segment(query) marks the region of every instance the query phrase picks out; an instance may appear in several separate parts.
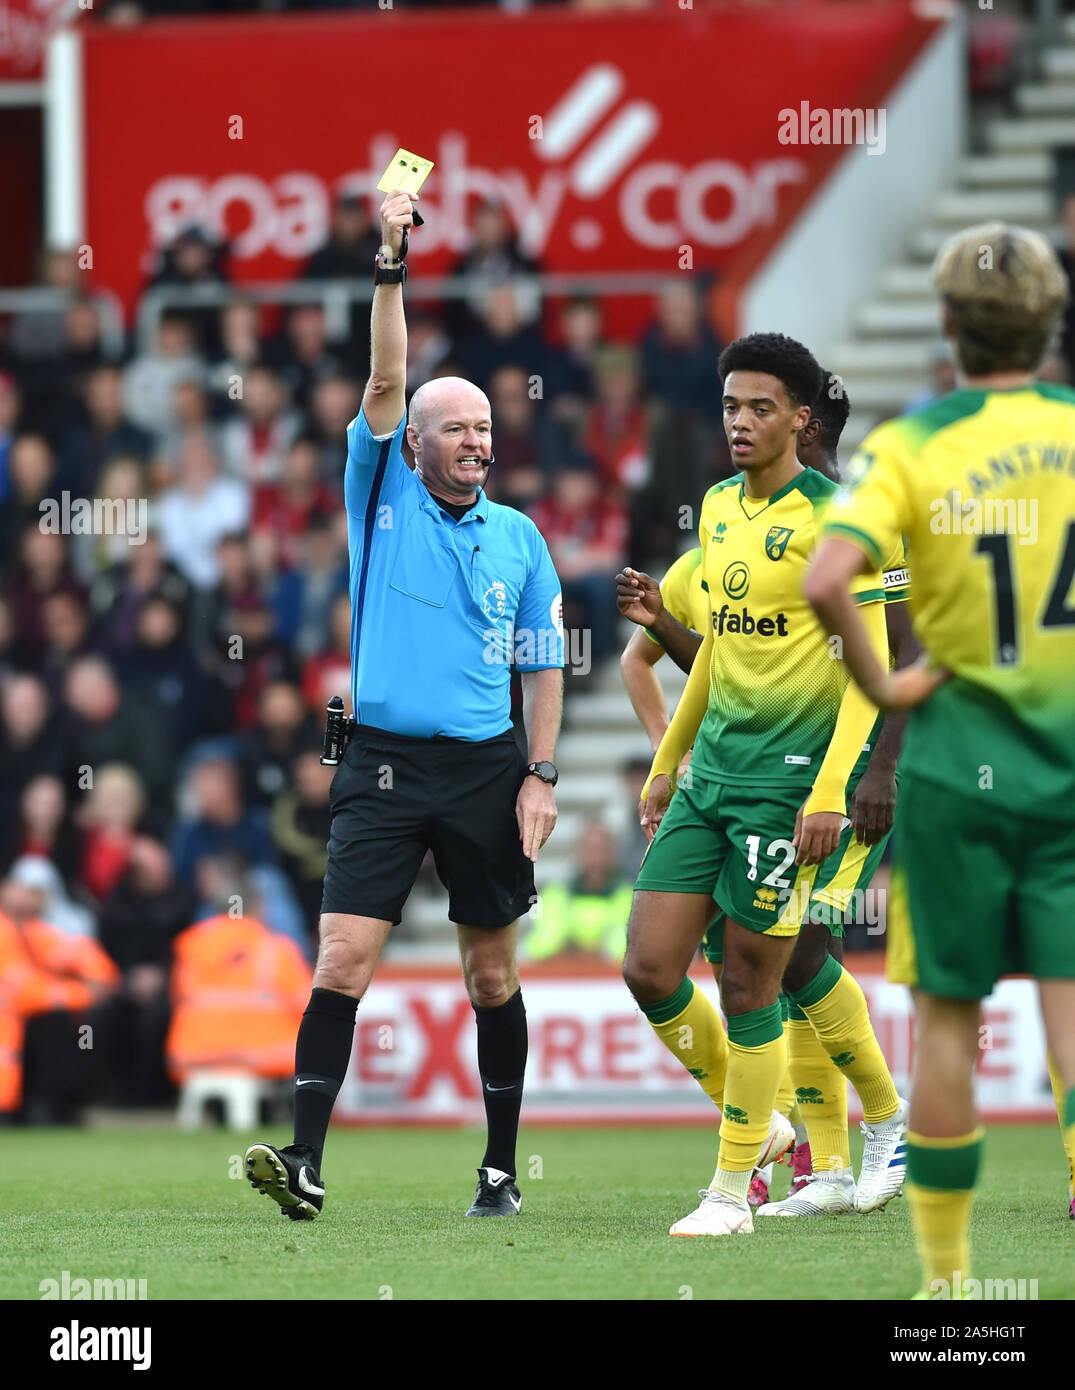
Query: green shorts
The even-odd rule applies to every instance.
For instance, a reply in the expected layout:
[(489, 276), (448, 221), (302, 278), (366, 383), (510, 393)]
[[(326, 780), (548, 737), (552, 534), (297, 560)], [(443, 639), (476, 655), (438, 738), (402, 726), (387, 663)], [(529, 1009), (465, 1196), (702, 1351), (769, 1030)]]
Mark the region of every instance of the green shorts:
[[(882, 930), (884, 918), (867, 890), (883, 855), (889, 836), (871, 846), (858, 844), (850, 824), (843, 832), (836, 849), (819, 867), (804, 920), (826, 924), (833, 937), (843, 937), (845, 926), (864, 922)], [(720, 963), (723, 958), (724, 913), (717, 913), (703, 938), (702, 953), (709, 963)]]
[(919, 987), (941, 998), (976, 999), (987, 996), (1002, 974), (1026, 973), (1038, 978), (1075, 979), (1075, 823), (1028, 819), (1007, 813), (992, 790), (965, 797), (910, 775), (903, 778), (895, 824), (895, 864), (888, 907), (887, 973), (890, 980)]
[(680, 785), (644, 857), (636, 883), (636, 891), (710, 894), (723, 911), (751, 930), (776, 936), (797, 935), (803, 914), (798, 905), (808, 900), (818, 866), (796, 866), (793, 839), (797, 811), (807, 793), (802, 787), (749, 789), (710, 781), (694, 773), (690, 786)]

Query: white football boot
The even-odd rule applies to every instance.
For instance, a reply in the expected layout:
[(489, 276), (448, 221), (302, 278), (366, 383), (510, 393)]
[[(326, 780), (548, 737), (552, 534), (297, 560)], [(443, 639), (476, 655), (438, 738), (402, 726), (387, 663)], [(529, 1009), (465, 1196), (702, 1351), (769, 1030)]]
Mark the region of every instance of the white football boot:
[(794, 1146), (795, 1140), (794, 1128), (783, 1114), (773, 1109), (768, 1138), (757, 1160), (757, 1168), (763, 1168), (769, 1164), (780, 1160), (783, 1155)]
[(826, 1171), (806, 1176), (799, 1189), (781, 1201), (768, 1203), (757, 1209), (756, 1216), (795, 1217), (828, 1215), (834, 1217), (853, 1212), (856, 1189), (852, 1170), (848, 1168)]
[(751, 1208), (746, 1201), (741, 1201), (709, 1189), (700, 1189), (699, 1194), (703, 1200), (697, 1209), (672, 1225), (669, 1231), (670, 1236), (715, 1236), (737, 1234), (753, 1234), (754, 1228)]
[(909, 1114), (909, 1103), (901, 1098), (896, 1112), (890, 1119), (872, 1126), (862, 1120), (860, 1127), (865, 1138), (863, 1157), (854, 1205), (856, 1212), (865, 1213), (882, 1208), (890, 1200), (901, 1192), (906, 1174), (907, 1152), (906, 1138)]

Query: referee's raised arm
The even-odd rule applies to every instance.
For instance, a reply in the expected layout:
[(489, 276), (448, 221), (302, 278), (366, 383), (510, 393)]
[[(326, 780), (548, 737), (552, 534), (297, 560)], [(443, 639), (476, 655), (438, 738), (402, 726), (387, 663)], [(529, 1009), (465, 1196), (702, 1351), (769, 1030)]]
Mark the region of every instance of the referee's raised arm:
[[(378, 258), (378, 280), (374, 292), (371, 317), (371, 373), (364, 392), (362, 409), (373, 436), (390, 434), (395, 431), (403, 417), (405, 406), (407, 337), (403, 303), (402, 276), (394, 274), (403, 264), (400, 257), (405, 230), (413, 225), (412, 195), (397, 191), (387, 195), (381, 207), (382, 246)], [(395, 283), (386, 283), (384, 277), (393, 276)]]

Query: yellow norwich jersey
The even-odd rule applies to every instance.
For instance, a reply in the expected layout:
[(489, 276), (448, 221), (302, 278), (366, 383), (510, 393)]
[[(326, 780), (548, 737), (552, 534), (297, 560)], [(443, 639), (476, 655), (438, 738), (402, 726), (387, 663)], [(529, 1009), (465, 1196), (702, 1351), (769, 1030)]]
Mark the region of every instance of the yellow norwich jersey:
[(933, 662), (952, 671), (954, 676), (910, 716), (901, 757), (902, 770), (969, 796), (989, 790), (1010, 811), (1031, 816), (1075, 818), (1075, 391), (1065, 386), (1036, 384), (1029, 388), (999, 391), (963, 390), (873, 431), (850, 464), (848, 486), (826, 517), (826, 531), (859, 544), (873, 565), (898, 534), (905, 533), (914, 579), (910, 609), (917, 637)]
[[(702, 634), (709, 619), (709, 598), (702, 586), (701, 547), (696, 547), (681, 556), (670, 566), (660, 584), (660, 589), (664, 606), (671, 615), (685, 627)], [(658, 639), (645, 629), (647, 637), (657, 645), (661, 645)]]
[[(715, 781), (751, 786), (812, 785), (832, 737), (848, 677), (802, 592), (803, 580), (817, 541), (819, 518), (837, 490), (835, 483), (808, 467), (767, 500), (746, 497), (742, 474), (713, 487), (705, 496), (699, 524), (703, 570), (713, 634), (708, 706), (695, 742), (692, 767)], [(885, 583), (880, 566), (855, 582), (855, 601), (865, 605), (885, 600)], [(890, 548), (891, 592), (897, 598), (906, 581), (899, 536)], [(869, 757), (864, 747), (851, 774), (859, 775)]]

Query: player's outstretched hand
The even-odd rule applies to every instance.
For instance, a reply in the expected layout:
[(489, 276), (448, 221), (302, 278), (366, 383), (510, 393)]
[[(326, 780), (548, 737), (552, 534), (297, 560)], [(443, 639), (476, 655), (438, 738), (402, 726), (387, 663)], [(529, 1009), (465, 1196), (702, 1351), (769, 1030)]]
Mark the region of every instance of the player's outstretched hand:
[(647, 841), (652, 841), (671, 800), (672, 790), (671, 782), (667, 774), (657, 774), (650, 783), (647, 796), (640, 801), (641, 815), (641, 825)]
[(817, 812), (804, 817), (801, 806), (797, 814), (793, 844), (797, 847), (796, 864), (802, 866), (822, 863), (837, 847), (845, 818), (838, 813)]
[(526, 776), (523, 781), (516, 802), (516, 816), (524, 852), (531, 862), (537, 862), (538, 853), (550, 836), (557, 819), (557, 810), (553, 787), (536, 776)]
[(946, 669), (930, 667), (928, 656), (923, 655), (918, 661), (911, 665), (887, 674), (871, 696), (882, 713), (896, 712), (913, 708), (925, 702), (951, 675)]
[(401, 249), (404, 229), (413, 227), (412, 203), (418, 199), (419, 194), (410, 194), (396, 190), (386, 195), (380, 210), (382, 244), (391, 247), (394, 257), (398, 258)]
[(651, 627), (663, 609), (663, 601), (658, 583), (649, 575), (630, 568), (626, 568), (616, 575), (616, 597), (620, 613), (631, 621), (645, 627)]

